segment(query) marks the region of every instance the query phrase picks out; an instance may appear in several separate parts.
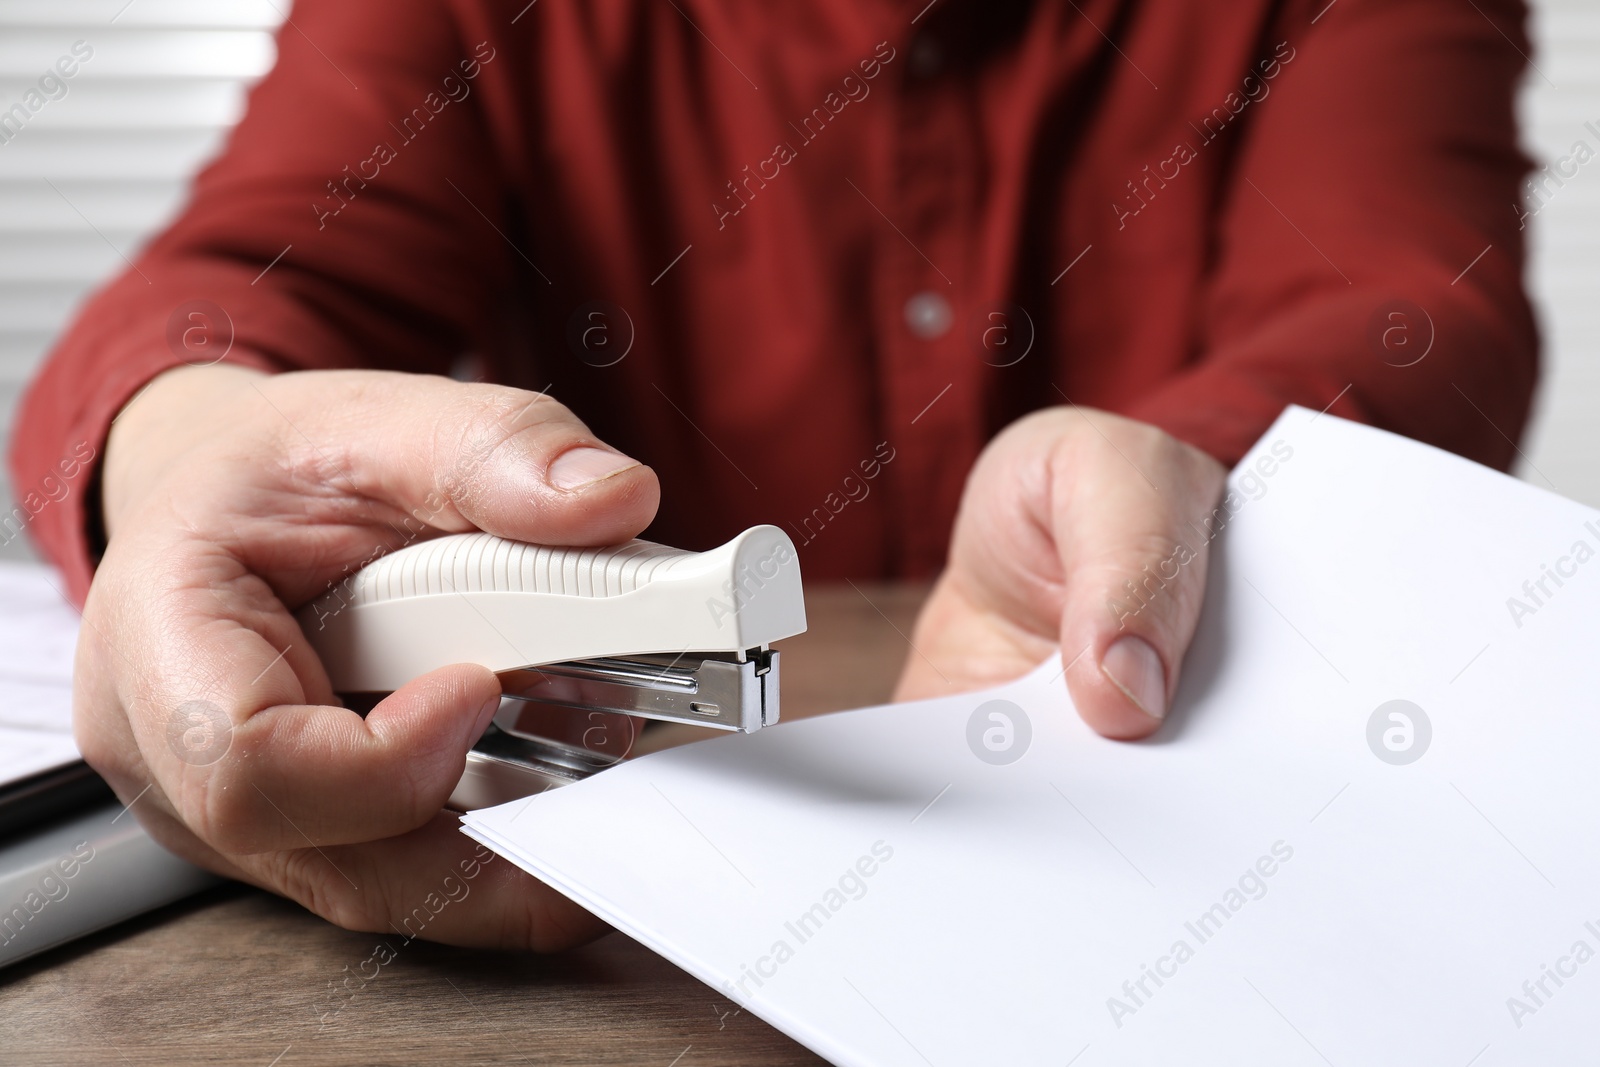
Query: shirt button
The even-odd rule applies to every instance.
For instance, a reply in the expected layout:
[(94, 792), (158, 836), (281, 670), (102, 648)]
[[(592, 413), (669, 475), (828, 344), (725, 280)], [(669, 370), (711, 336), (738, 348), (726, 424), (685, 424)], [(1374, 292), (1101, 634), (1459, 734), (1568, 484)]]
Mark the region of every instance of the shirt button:
[(915, 336), (924, 340), (934, 340), (943, 336), (950, 330), (953, 317), (950, 305), (946, 299), (936, 292), (924, 291), (915, 294), (907, 300), (904, 309), (905, 322)]
[(921, 35), (912, 43), (909, 60), (911, 73), (918, 78), (928, 78), (937, 74), (942, 69), (944, 58), (943, 49), (938, 40), (931, 36)]

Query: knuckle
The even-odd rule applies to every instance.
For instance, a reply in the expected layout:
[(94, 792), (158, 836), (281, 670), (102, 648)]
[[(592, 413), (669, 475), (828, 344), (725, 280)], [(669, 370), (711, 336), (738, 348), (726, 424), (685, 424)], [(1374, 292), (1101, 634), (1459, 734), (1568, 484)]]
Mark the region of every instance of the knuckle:
[(316, 443), (299, 436), (286, 433), (275, 437), (259, 459), (267, 471), (281, 479), (291, 489), (312, 499), (345, 493), (351, 485), (358, 485), (363, 472), (353, 458), (350, 446), (344, 435), (324, 434)]
[(204, 782), (183, 781), (171, 796), (174, 808), (185, 825), (201, 840), (222, 854), (243, 855), (262, 850), (263, 827), (260, 809), (253, 790), (248, 789), (232, 775), (207, 774)]
[(365, 880), (368, 884), (364, 888), (355, 886), (340, 873), (324, 852), (309, 848), (280, 852), (275, 890), (299, 903), (315, 914), (343, 929), (360, 932), (374, 932), (386, 929), (390, 913), (381, 880)]
[(1175, 537), (1168, 533), (1149, 531), (1129, 531), (1121, 534), (1114, 545), (1107, 546), (1099, 558), (1085, 562), (1105, 581), (1120, 585), (1124, 579), (1136, 579), (1148, 571), (1153, 572), (1169, 559), (1176, 562), (1179, 556), (1186, 555), (1185, 546)]
[(493, 468), (498, 463), (521, 460), (548, 450), (556, 438), (588, 435), (585, 427), (567, 407), (547, 394), (489, 385), (461, 386), (459, 395), (438, 412), (432, 430), (431, 466), (435, 473), (437, 490), (446, 498), (469, 505), (494, 485)]
[(503, 943), (524, 946), (529, 950), (542, 953), (555, 952), (572, 946), (592, 936), (592, 931), (584, 919), (574, 912), (564, 899), (537, 882), (533, 891), (522, 895), (522, 906), (508, 910), (502, 935)]
[[(403, 792), (396, 798), (395, 815), (397, 821), (396, 832), (408, 832), (424, 826), (437, 815), (448, 799), (455, 782), (460, 776), (459, 769), (452, 778), (441, 772), (438, 764), (422, 765), (432, 761), (408, 760), (395, 769)], [(438, 763), (448, 762), (448, 755), (444, 755)]]
[(1124, 625), (1133, 626), (1136, 620), (1140, 629), (1159, 631), (1197, 614), (1203, 597), (1205, 569), (1205, 546), (1192, 544), (1168, 535), (1147, 533), (1130, 536), (1119, 548), (1093, 563), (1093, 584), (1103, 588), (1105, 601)]

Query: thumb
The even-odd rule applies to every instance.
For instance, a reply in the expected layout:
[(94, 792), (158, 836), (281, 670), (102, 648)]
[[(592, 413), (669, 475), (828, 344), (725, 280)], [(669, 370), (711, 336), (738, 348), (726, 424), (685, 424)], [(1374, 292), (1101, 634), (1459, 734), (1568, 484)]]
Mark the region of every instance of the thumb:
[[(1214, 515), (1226, 471), (1210, 457), (1165, 435), (1145, 435), (1122, 443), (1119, 456), (1074, 465), (1070, 486), (1055, 494), (1054, 512), (1065, 582), (1060, 634), (1069, 692), (1082, 718), (1097, 732), (1112, 738), (1135, 739), (1154, 733), (1166, 714), (1176, 689), (1182, 661), (1195, 632), (1205, 591), (1209, 541), (1226, 515)], [(1081, 442), (1079, 446), (1117, 448), (1110, 440)]]
[(324, 371), (310, 385), (319, 391), (331, 388), (355, 389), (360, 402), (338, 405), (336, 438), (346, 442), (346, 472), (362, 493), (402, 510), (413, 520), (444, 531), (479, 529), (515, 540), (554, 545), (602, 545), (620, 543), (640, 533), (652, 520), (659, 502), (659, 483), (650, 468), (600, 441), (567, 407), (545, 394), (496, 385), (457, 382), (432, 376), (348, 371), (346, 382), (332, 382)]

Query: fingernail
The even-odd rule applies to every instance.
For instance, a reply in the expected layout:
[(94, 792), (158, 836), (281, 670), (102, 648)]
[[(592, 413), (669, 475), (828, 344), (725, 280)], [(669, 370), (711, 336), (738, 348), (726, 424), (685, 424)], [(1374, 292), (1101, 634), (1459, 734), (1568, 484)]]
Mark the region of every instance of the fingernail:
[(552, 486), (563, 491), (574, 491), (638, 466), (638, 461), (615, 452), (591, 447), (578, 447), (563, 453), (550, 464), (546, 477)]
[(1142, 711), (1156, 719), (1164, 718), (1166, 710), (1166, 686), (1163, 666), (1159, 656), (1152, 646), (1139, 637), (1128, 635), (1119, 639), (1107, 650), (1100, 669), (1112, 683)]

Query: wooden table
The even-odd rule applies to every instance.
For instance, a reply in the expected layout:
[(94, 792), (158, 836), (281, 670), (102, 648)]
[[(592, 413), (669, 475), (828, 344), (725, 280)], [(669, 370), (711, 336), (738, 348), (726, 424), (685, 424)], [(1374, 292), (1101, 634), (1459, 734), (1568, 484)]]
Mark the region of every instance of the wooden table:
[[(824, 1062), (706, 986), (620, 933), (556, 957), (487, 952), (413, 943), (323, 1028), (318, 1003), (371, 952), (375, 936), (342, 931), (284, 900), (242, 886), (229, 886), (0, 972), (0, 1065), (169, 1065), (209, 1063), (289, 1067), (318, 1064), (576, 1064), (640, 1067), (756, 1067)], [(786, 717), (885, 701), (908, 649), (906, 637), (925, 588), (866, 585), (809, 591), (810, 632), (783, 644), (782, 695)]]

